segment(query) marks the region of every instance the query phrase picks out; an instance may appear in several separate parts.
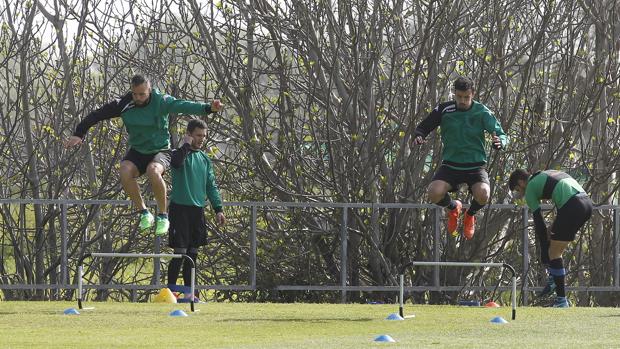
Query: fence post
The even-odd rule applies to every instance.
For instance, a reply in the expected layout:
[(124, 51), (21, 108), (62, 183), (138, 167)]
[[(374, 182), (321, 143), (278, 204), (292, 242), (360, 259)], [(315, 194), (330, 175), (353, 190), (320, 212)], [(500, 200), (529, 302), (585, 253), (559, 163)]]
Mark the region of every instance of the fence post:
[[(433, 240), (433, 261), (439, 262), (440, 258), (440, 250), (441, 228), (441, 223), (440, 218), (443, 208), (441, 207), (437, 207), (433, 209), (435, 213), (434, 218), (433, 231), (434, 235)], [(433, 267), (433, 284), (436, 288), (440, 286), (440, 267), (437, 265)]]
[(257, 253), (257, 206), (252, 204), (251, 221), (251, 225), (250, 248), (251, 248), (250, 255), (250, 284), (253, 290), (256, 290), (256, 275)]
[(522, 296), (523, 306), (528, 306), (528, 289), (527, 276), (529, 269), (529, 243), (528, 224), (529, 216), (528, 207), (524, 206), (522, 209), (522, 242), (523, 246), (522, 259)]
[[(161, 263), (160, 258), (155, 258), (153, 259), (154, 267), (154, 284), (156, 285), (160, 285), (161, 283)], [(161, 238), (160, 236), (156, 236), (154, 240), (154, 252), (155, 254), (159, 254), (161, 250)]]
[(341, 274), (340, 276), (342, 289), (341, 292), (341, 303), (347, 303), (347, 293), (346, 289), (344, 289), (347, 285), (347, 260), (348, 238), (348, 229), (347, 225), (348, 217), (348, 207), (343, 205), (342, 212), (342, 218), (340, 235), (341, 245)]
[(68, 266), (67, 243), (67, 204), (61, 204), (61, 217), (60, 215), (61, 223), (60, 229), (61, 241), (61, 276), (58, 282), (60, 292), (60, 285), (68, 285), (68, 271), (67, 264)]
[(614, 243), (613, 250), (614, 272), (613, 282), (613, 286), (618, 287), (620, 286), (620, 212), (617, 207), (613, 209), (614, 215), (614, 226), (613, 239)]

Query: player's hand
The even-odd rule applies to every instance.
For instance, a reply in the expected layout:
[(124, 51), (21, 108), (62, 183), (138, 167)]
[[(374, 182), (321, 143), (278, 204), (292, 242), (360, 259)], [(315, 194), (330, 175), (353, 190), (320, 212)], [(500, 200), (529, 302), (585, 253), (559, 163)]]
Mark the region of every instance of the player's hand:
[(502, 145), (501, 140), (496, 134), (494, 131), (492, 134), (492, 144), (494, 149), (498, 149), (496, 150), (502, 149)]
[(214, 99), (211, 104), (211, 111), (214, 112), (219, 112), (223, 109), (224, 105), (219, 99)]
[(413, 140), (413, 144), (416, 145), (420, 145), (426, 143), (426, 140), (421, 136), (416, 136)]
[(190, 135), (186, 134), (183, 139), (183, 143), (181, 144), (185, 144), (186, 143), (191, 145), (189, 146), (191, 146), (193, 142), (193, 138)]
[(220, 226), (224, 225), (226, 221), (226, 220), (225, 216), (223, 212), (218, 212), (216, 215), (216, 223)]
[(76, 136), (72, 136), (64, 143), (65, 148), (70, 148), (81, 144), (83, 140), (80, 137)]

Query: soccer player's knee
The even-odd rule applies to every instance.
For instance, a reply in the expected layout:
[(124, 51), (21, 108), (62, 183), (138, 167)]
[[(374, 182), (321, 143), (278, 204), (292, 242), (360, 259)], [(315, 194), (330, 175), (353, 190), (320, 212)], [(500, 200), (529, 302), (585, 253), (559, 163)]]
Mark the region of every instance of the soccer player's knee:
[(488, 203), (489, 199), (489, 195), (490, 194), (486, 193), (485, 194), (477, 196), (475, 199), (478, 203), (482, 205), (486, 205)]
[(121, 162), (119, 170), (121, 177), (127, 178), (131, 178), (135, 177), (135, 172), (134, 174), (135, 165), (131, 164), (132, 163)]
[(161, 164), (151, 162), (147, 167), (146, 172), (149, 177), (157, 177), (162, 175), (163, 171)]
[(474, 193), (474, 198), (478, 203), (482, 205), (486, 205), (488, 202), (490, 198), (490, 191), (484, 188), (481, 188)]
[(444, 190), (435, 186), (429, 186), (428, 189), (427, 193), (430, 201), (434, 203), (436, 203), (442, 200), (446, 193)]

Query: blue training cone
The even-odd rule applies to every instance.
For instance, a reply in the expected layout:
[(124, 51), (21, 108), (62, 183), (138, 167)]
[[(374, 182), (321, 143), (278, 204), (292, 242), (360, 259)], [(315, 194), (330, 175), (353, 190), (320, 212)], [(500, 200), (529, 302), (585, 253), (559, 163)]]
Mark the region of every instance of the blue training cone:
[(78, 310), (74, 308), (67, 308), (69, 309), (65, 309), (63, 313), (66, 315), (78, 315), (80, 314)]
[(386, 319), (387, 320), (404, 320), (404, 318), (400, 316), (400, 315), (396, 313), (393, 313), (389, 315)]
[(495, 323), (501, 324), (505, 324), (508, 323), (504, 318), (497, 316), (499, 317), (494, 317), (494, 318), (490, 320), (490, 322)]
[(374, 341), (379, 342), (396, 342), (391, 336), (387, 335), (380, 335), (374, 339)]
[(189, 316), (182, 310), (175, 310), (170, 313), (170, 316), (179, 317), (184, 317)]

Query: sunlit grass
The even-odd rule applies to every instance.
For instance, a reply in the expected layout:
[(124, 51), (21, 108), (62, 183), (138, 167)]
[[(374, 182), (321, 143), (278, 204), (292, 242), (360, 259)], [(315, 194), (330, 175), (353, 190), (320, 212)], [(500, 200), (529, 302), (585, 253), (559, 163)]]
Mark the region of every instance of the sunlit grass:
[[(250, 348), (356, 348), (384, 346), (406, 348), (418, 347), (491, 348), (549, 348), (554, 347), (605, 348), (617, 345), (620, 325), (620, 308), (581, 308), (559, 309), (531, 307), (518, 309), (516, 321), (510, 320), (510, 309), (506, 307), (498, 308), (408, 305), (405, 310), (406, 314), (415, 314), (415, 318), (398, 321), (384, 320), (389, 314), (397, 311), (397, 306), (390, 305), (212, 303), (195, 305), (198, 312), (192, 314), (188, 304), (126, 303), (99, 303), (87, 302), (83, 305), (95, 310), (82, 310), (80, 315), (64, 315), (63, 310), (77, 305), (71, 302), (1, 302), (0, 307), (0, 347), (17, 348), (105, 348), (114, 347), (137, 348), (144, 347), (161, 348), (165, 347)], [(372, 341), (383, 333), (395, 338), (396, 343), (379, 343)], [(175, 309), (185, 310), (189, 317), (173, 317), (168, 314)], [(496, 315), (504, 318), (510, 322), (502, 325), (489, 322)]]

